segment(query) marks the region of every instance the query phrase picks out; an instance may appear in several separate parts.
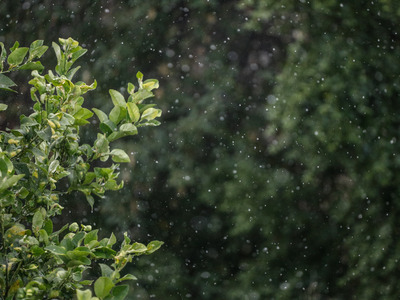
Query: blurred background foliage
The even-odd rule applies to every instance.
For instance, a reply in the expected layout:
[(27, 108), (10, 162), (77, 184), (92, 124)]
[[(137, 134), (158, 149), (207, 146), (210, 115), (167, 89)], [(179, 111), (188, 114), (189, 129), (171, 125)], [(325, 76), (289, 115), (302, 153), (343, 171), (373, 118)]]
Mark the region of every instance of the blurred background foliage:
[[(76, 217), (101, 227), (105, 236), (112, 230), (128, 231), (134, 239), (144, 242), (154, 239), (164, 240), (165, 246), (156, 254), (132, 264), (132, 271), (140, 277), (131, 295), (132, 299), (362, 299), (399, 299), (400, 215), (399, 137), (400, 43), (398, 28), (400, 5), (396, 0), (367, 1), (247, 0), (96, 1), (92, 0), (51, 1), (47, 0), (0, 1), (0, 40), (10, 47), (16, 39), (24, 46), (37, 39), (44, 39), (47, 45), (61, 37), (72, 37), (90, 50), (80, 62), (82, 68), (78, 76), (91, 83), (95, 77), (99, 84), (97, 91), (88, 95), (87, 106), (109, 105), (107, 89), (124, 87), (140, 69), (147, 78), (159, 78), (161, 87), (157, 93), (157, 100), (163, 110), (162, 127), (141, 130), (139, 138), (124, 140), (135, 162), (120, 169), (126, 188), (98, 202), (97, 210), (91, 213), (84, 198), (65, 199), (69, 218)], [(8, 115), (27, 108), (29, 102), (29, 87), (21, 84), (18, 96), (1, 94), (2, 100), (9, 105)], [(0, 121), (2, 128), (15, 126), (12, 118), (2, 115)], [(48, 53), (46, 66), (54, 65), (55, 58)], [(83, 138), (94, 139), (89, 131)]]

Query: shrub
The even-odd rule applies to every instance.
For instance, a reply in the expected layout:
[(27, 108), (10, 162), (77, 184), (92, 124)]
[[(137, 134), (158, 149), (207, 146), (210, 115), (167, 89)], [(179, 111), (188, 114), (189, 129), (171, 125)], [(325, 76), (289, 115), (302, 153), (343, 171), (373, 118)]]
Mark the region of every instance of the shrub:
[[(22, 47), (16, 42), (8, 54), (1, 42), (0, 71), (0, 89), (10, 91), (15, 84), (6, 74), (17, 70), (32, 70), (31, 89), (30, 95), (34, 103), (33, 113), (28, 116), (20, 115), (20, 127), (0, 132), (0, 299), (38, 299), (51, 298), (70, 299), (76, 296), (78, 300), (95, 299), (124, 299), (128, 293), (128, 286), (120, 283), (136, 278), (130, 274), (122, 276), (120, 271), (136, 256), (152, 253), (161, 247), (162, 241), (153, 241), (146, 245), (131, 241), (126, 232), (118, 251), (113, 248), (117, 241), (114, 233), (108, 238), (98, 239), (98, 229), (79, 223), (66, 224), (57, 230), (53, 228), (54, 217), (61, 214), (64, 207), (59, 203), (66, 195), (77, 192), (85, 196), (92, 210), (96, 197), (102, 198), (107, 190), (117, 191), (123, 187), (123, 182), (118, 182), (118, 164), (131, 161), (125, 150), (110, 147), (111, 142), (126, 136), (136, 135), (139, 127), (160, 125), (156, 119), (162, 112), (151, 104), (145, 104), (144, 100), (153, 96), (152, 90), (158, 88), (158, 81), (152, 79), (143, 81), (142, 73), (137, 72), (138, 88), (129, 82), (127, 89), (129, 95), (127, 99), (117, 90), (109, 90), (114, 107), (108, 115), (99, 109), (89, 110), (83, 106), (84, 100), (83, 95), (96, 88), (96, 80), (90, 85), (83, 82), (74, 82), (73, 77), (80, 66), (72, 68), (76, 60), (87, 52), (75, 40), (68, 38), (52, 44), (57, 60), (55, 71), (42, 75), (44, 68), (39, 60), (48, 48), (42, 41), (35, 41), (29, 47)], [(80, 128), (88, 123), (94, 112), (99, 120), (100, 130), (93, 145), (80, 143)], [(96, 262), (102, 274), (95, 280), (87, 280), (83, 274), (86, 269), (93, 268)], [(7, 110), (7, 105), (0, 104), (0, 111)]]

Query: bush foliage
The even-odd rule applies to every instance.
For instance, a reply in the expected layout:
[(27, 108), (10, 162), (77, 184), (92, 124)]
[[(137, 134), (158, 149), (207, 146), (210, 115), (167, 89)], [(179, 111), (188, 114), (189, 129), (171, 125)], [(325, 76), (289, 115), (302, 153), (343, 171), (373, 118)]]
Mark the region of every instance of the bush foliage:
[[(41, 40), (35, 41), (29, 47), (19, 47), (18, 41), (11, 49), (9, 55), (1, 42), (0, 88), (10, 92), (15, 83), (5, 74), (20, 70), (32, 70), (30, 97), (33, 101), (33, 112), (29, 116), (19, 115), (20, 126), (0, 132), (0, 274), (0, 299), (72, 299), (75, 294), (78, 300), (97, 299), (124, 299), (128, 293), (128, 285), (121, 284), (136, 277), (130, 274), (122, 275), (122, 270), (136, 256), (154, 253), (163, 243), (159, 241), (153, 241), (146, 245), (131, 241), (126, 232), (119, 248), (114, 250), (117, 241), (114, 233), (108, 238), (99, 239), (98, 230), (89, 225), (72, 222), (57, 229), (53, 228), (53, 219), (62, 213), (65, 196), (78, 193), (84, 197), (93, 209), (95, 198), (102, 198), (106, 191), (115, 191), (123, 188), (123, 182), (118, 182), (119, 164), (131, 161), (125, 150), (111, 147), (111, 142), (126, 136), (136, 135), (138, 127), (160, 125), (156, 119), (162, 112), (152, 104), (147, 104), (143, 101), (153, 96), (152, 90), (158, 88), (158, 81), (152, 79), (143, 81), (143, 75), (138, 71), (138, 89), (130, 82), (127, 88), (129, 95), (127, 99), (117, 90), (109, 90), (114, 106), (109, 114), (95, 108), (91, 110), (83, 107), (85, 93), (96, 89), (96, 81), (89, 85), (83, 82), (74, 82), (73, 78), (80, 66), (72, 68), (77, 59), (87, 52), (76, 41), (70, 38), (51, 44), (57, 59), (56, 72), (49, 71), (44, 75), (40, 75), (44, 68), (39, 60), (48, 48)], [(81, 143), (80, 131), (82, 126), (90, 124), (89, 119), (96, 113), (101, 128), (93, 145)], [(99, 268), (102, 274), (96, 279), (87, 279), (83, 273), (90, 268)], [(7, 105), (0, 104), (0, 110), (7, 110)]]

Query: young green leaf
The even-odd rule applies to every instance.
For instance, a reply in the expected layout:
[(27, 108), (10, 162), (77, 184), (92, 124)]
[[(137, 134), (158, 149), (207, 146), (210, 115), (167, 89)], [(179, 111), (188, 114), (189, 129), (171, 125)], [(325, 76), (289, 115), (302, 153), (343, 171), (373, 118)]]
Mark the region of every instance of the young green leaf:
[(5, 62), (7, 54), (7, 52), (5, 48), (3, 43), (1, 41), (0, 43), (1, 52), (0, 55), (0, 71), (3, 71), (3, 63)]
[(146, 254), (150, 254), (158, 250), (164, 243), (165, 242), (160, 241), (156, 241), (158, 240), (150, 242), (147, 246), (147, 249)]
[(92, 108), (92, 109), (98, 118), (101, 123), (106, 122), (104, 121), (108, 120), (108, 118), (106, 114), (102, 111), (96, 108)]
[(135, 276), (131, 274), (127, 274), (121, 278), (117, 280), (118, 283), (123, 281), (130, 280), (137, 280), (137, 276), (136, 278)]
[[(111, 111), (109, 115), (109, 119), (115, 124), (117, 124), (123, 119), (124, 115), (123, 108), (119, 106), (115, 106)], [(125, 114), (126, 116), (126, 111)]]
[(30, 49), (26, 47), (16, 48), (13, 52), (11, 52), (7, 59), (8, 64), (12, 66), (16, 66), (21, 64), (23, 61), (26, 55), (29, 50)]
[(52, 45), (53, 48), (57, 59), (58, 64), (59, 64), (62, 58), (61, 48), (60, 47), (57, 43), (53, 42)]
[(130, 158), (129, 157), (124, 150), (118, 149), (113, 149), (110, 154), (112, 155), (112, 159), (114, 162), (121, 163), (126, 162), (130, 162)]
[(137, 130), (136, 126), (130, 123), (127, 123), (120, 126), (120, 131), (127, 135), (132, 135), (137, 134)]
[(31, 60), (35, 58), (39, 58), (47, 51), (48, 47), (49, 46), (43, 46), (43, 40), (37, 40), (33, 42), (32, 42), (29, 48), (29, 58), (27, 59)]
[(99, 239), (98, 238), (98, 229), (91, 231), (90, 232), (86, 234), (84, 241), (85, 246), (86, 245), (90, 243), (91, 241)]
[(104, 298), (109, 295), (111, 290), (114, 286), (114, 285), (111, 279), (107, 277), (100, 277), (95, 281), (94, 285), (94, 289), (96, 296), (100, 298)]
[(111, 89), (110, 88), (109, 92), (113, 102), (114, 106), (120, 106), (124, 107), (126, 106), (126, 102), (122, 94), (115, 90)]
[(140, 117), (139, 109), (136, 104), (132, 102), (128, 102), (127, 104), (127, 108), (130, 120), (130, 121), (134, 123), (138, 121)]
[(127, 86), (128, 93), (132, 95), (133, 94), (135, 90), (135, 86), (131, 83), (128, 83), (128, 88)]
[(56, 255), (65, 255), (67, 252), (67, 250), (63, 247), (58, 246), (54, 245), (50, 245), (44, 248), (44, 249)]
[(147, 120), (149, 121), (161, 116), (162, 111), (159, 109), (151, 108), (147, 108), (143, 113), (141, 117), (141, 120)]
[(84, 290), (84, 291), (77, 289), (76, 292), (77, 300), (92, 300), (96, 299), (92, 297), (92, 292), (89, 290)]
[(18, 45), (20, 45), (18, 41), (15, 41), (14, 45), (10, 48), (10, 52), (12, 52), (20, 46)]
[(154, 79), (148, 79), (143, 82), (143, 88), (149, 91), (154, 90), (152, 89), (157, 89), (159, 87), (159, 83), (158, 80)]

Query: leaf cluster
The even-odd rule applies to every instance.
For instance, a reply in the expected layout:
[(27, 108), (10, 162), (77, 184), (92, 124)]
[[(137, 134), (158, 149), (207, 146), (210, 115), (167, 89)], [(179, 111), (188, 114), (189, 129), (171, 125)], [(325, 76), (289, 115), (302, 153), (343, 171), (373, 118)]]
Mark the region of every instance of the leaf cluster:
[[(50, 69), (45, 75), (40, 74), (44, 69), (39, 61), (34, 61), (42, 56), (48, 48), (40, 41), (33, 42), (30, 48), (19, 47), (18, 43), (14, 44), (8, 57), (3, 44), (1, 53), (0, 88), (6, 90), (15, 85), (4, 73), (27, 69), (32, 70), (30, 97), (34, 102), (32, 115), (20, 115), (20, 127), (0, 132), (0, 230), (0, 299), (31, 299), (54, 298), (71, 299), (76, 293), (77, 299), (124, 299), (128, 292), (128, 285), (119, 285), (123, 281), (136, 278), (132, 275), (121, 276), (122, 269), (136, 256), (152, 253), (161, 247), (162, 242), (154, 241), (146, 245), (131, 241), (126, 233), (119, 250), (112, 249), (117, 242), (113, 233), (110, 238), (98, 239), (98, 230), (88, 225), (66, 224), (59, 230), (54, 231), (52, 218), (62, 213), (64, 207), (59, 203), (66, 195), (78, 192), (83, 193), (93, 210), (94, 197), (103, 197), (106, 191), (122, 189), (124, 183), (118, 181), (118, 163), (130, 162), (130, 158), (124, 150), (111, 147), (110, 143), (126, 136), (137, 134), (137, 127), (160, 125), (155, 119), (161, 115), (161, 109), (154, 108), (155, 104), (143, 104), (144, 100), (153, 96), (152, 90), (159, 86), (156, 80), (144, 80), (140, 71), (137, 76), (139, 87), (136, 92), (132, 83), (128, 85), (129, 98), (127, 102), (122, 94), (115, 90), (109, 90), (114, 107), (109, 114), (97, 109), (93, 109), (100, 121), (100, 131), (93, 145), (80, 143), (80, 128), (88, 123), (94, 113), (83, 106), (84, 94), (96, 88), (96, 81), (89, 85), (83, 82), (74, 82), (73, 77), (79, 67), (71, 68), (76, 60), (86, 52), (74, 39), (68, 38), (52, 44), (57, 60), (54, 74)], [(98, 261), (110, 261), (110, 264), (99, 264), (103, 274), (93, 282), (85, 279), (82, 273)], [(96, 161), (106, 162), (111, 158), (112, 163), (106, 167), (95, 167)], [(92, 290), (85, 288), (93, 284), (96, 297), (92, 297)], [(4, 62), (8, 64), (7, 68), (2, 67)], [(2, 104), (2, 110), (7, 109), (6, 105)]]

